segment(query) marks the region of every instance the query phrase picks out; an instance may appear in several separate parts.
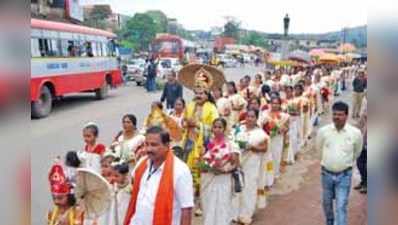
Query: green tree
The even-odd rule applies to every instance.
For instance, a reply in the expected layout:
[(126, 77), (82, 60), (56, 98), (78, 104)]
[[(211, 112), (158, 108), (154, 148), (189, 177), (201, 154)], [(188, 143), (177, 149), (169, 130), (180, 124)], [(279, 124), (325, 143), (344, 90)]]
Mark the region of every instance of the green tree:
[(111, 9), (109, 5), (95, 5), (88, 15), (85, 15), (84, 22), (85, 25), (92, 27), (100, 28), (101, 29), (105, 29), (107, 26), (107, 21), (106, 21), (112, 13)]
[(166, 15), (162, 11), (158, 10), (151, 10), (144, 13), (151, 17), (156, 24), (156, 29), (157, 33), (165, 33), (167, 32), (168, 24), (168, 19)]
[(224, 29), (223, 36), (227, 37), (231, 37), (235, 39), (235, 40), (239, 40), (240, 34), (240, 29), (241, 23), (235, 19), (233, 18), (227, 18), (227, 21), (225, 25), (224, 24)]
[(183, 28), (178, 28), (177, 31), (177, 35), (183, 38), (184, 39), (185, 39), (193, 41), (194, 39), (194, 38), (191, 32)]
[(240, 43), (244, 44), (245, 45), (252, 45), (265, 48), (268, 48), (269, 46), (264, 36), (255, 31), (249, 31), (247, 34), (240, 39)]
[(157, 33), (156, 28), (156, 24), (151, 17), (144, 13), (136, 13), (132, 18), (128, 20), (126, 24), (120, 32), (120, 35), (122, 46), (131, 47), (135, 50), (147, 50), (149, 45)]

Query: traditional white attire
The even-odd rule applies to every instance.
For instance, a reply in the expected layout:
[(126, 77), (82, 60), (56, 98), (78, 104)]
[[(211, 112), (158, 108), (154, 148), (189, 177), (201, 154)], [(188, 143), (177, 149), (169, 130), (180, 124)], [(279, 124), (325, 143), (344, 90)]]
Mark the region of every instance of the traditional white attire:
[(263, 142), (268, 142), (269, 138), (267, 134), (260, 128), (256, 128), (252, 130), (248, 131), (245, 125), (241, 125), (234, 131), (233, 140), (241, 147), (242, 155), (241, 165), (244, 173), (245, 183), (243, 190), (237, 197), (235, 207), (237, 207), (234, 215), (234, 219), (249, 224), (252, 222), (252, 217), (257, 207), (257, 202), (259, 201), (263, 202), (262, 206), (265, 207), (265, 193), (264, 189), (266, 181), (266, 176), (263, 164), (265, 153), (260, 153), (244, 150), (246, 145), (257, 146)]
[(137, 150), (144, 145), (145, 140), (145, 136), (140, 134), (138, 134), (132, 138), (128, 139), (125, 139), (124, 135), (120, 135), (117, 139), (118, 144), (115, 148), (115, 152), (117, 156), (119, 156), (122, 161), (135, 163)]
[[(203, 224), (210, 225), (230, 225), (232, 218), (232, 199), (233, 195), (232, 188), (232, 177), (230, 172), (216, 174), (210, 171), (201, 173), (201, 204), (203, 212)], [(224, 171), (229, 171), (232, 169), (228, 161), (233, 153), (240, 153), (239, 149), (231, 142), (226, 141), (225, 146), (215, 145), (209, 149), (203, 157), (209, 165), (214, 165), (217, 161), (222, 162), (223, 158), (227, 161), (220, 163), (224, 165), (221, 169)], [(211, 153), (212, 149), (215, 150), (213, 154)]]
[[(156, 200), (161, 183), (161, 179), (163, 176), (165, 168), (165, 162), (158, 169), (154, 170), (151, 169), (151, 163), (148, 159), (147, 167), (143, 173), (137, 198), (135, 214), (131, 217), (130, 225), (149, 225), (153, 224), (155, 218), (154, 211), (156, 208)], [(194, 208), (194, 197), (192, 177), (191, 173), (187, 165), (175, 156), (174, 156), (173, 175), (174, 199), (169, 200), (173, 201), (172, 214), (172, 225), (180, 225), (181, 219), (181, 210), (185, 208)], [(143, 158), (141, 162), (137, 162), (137, 169), (141, 163), (146, 163)], [(132, 172), (135, 174), (136, 170)]]
[(127, 186), (123, 188), (113, 187), (112, 194), (111, 206), (110, 207), (106, 213), (100, 217), (99, 221), (99, 225), (120, 225), (122, 224), (128, 208), (130, 197), (131, 199), (131, 185), (127, 185)]
[(300, 116), (298, 115), (294, 115), (294, 113), (297, 113), (298, 108), (294, 108), (295, 106), (294, 98), (287, 100), (287, 107), (286, 111), (289, 115), (289, 120), (288, 141), (288, 145), (286, 157), (286, 162), (292, 164), (295, 162), (295, 154), (299, 151), (300, 147), (300, 141), (299, 143), (300, 137), (299, 138), (300, 120)]
[(289, 115), (285, 113), (281, 112), (274, 114), (270, 111), (265, 111), (262, 117), (262, 121), (260, 121), (260, 126), (264, 128), (266, 132), (269, 132), (270, 138), (270, 142), (269, 149), (272, 155), (273, 163), (273, 171), (276, 178), (280, 176), (280, 165), (282, 160), (282, 156), (284, 145), (284, 135), (280, 132), (280, 128), (287, 125), (289, 119)]
[(233, 108), (237, 108), (241, 107), (243, 110), (247, 105), (247, 103), (245, 99), (238, 93), (233, 95), (232, 95), (228, 97), (228, 101), (229, 100), (232, 107), (232, 112), (231, 111), (232, 117), (232, 119), (234, 123), (235, 124), (239, 122), (239, 117), (241, 110), (234, 110)]

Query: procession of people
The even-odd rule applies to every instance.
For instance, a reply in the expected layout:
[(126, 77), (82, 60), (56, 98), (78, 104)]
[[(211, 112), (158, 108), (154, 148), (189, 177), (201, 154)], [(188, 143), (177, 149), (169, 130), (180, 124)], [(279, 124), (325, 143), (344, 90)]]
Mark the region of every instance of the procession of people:
[[(366, 133), (366, 65), (319, 65), (307, 67), (279, 67), (242, 77), (238, 83), (227, 81), (223, 71), (205, 64), (188, 64), (177, 73), (170, 74), (161, 98), (148, 107), (150, 112), (143, 122), (143, 127), (138, 127), (138, 121), (133, 112), (128, 112), (121, 118), (122, 130), (114, 136), (113, 142), (108, 145), (97, 143), (101, 124), (89, 123), (82, 128), (82, 135), (86, 144), (81, 151), (70, 151), (63, 157), (58, 158), (50, 170), (49, 179), (54, 206), (49, 212), (47, 220), (49, 225), (191, 225), (193, 216), (202, 217), (203, 225), (253, 224), (256, 210), (266, 208), (270, 203), (268, 197), (288, 167), (299, 161), (312, 141), (316, 139), (316, 149), (322, 152), (322, 174), (324, 193), (323, 203), (327, 224), (333, 224), (333, 177), (344, 172), (344, 182), (350, 182), (353, 163), (362, 154), (362, 133)], [(86, 195), (77, 195), (75, 190), (82, 190), (80, 173), (82, 168), (90, 170), (94, 176), (108, 185), (110, 196), (102, 209), (95, 213), (87, 210), (82, 202), (89, 201), (86, 197), (91, 190), (87, 190)], [(353, 117), (358, 120), (361, 130), (351, 126), (345, 126), (348, 104), (334, 101), (343, 92), (353, 92)], [(346, 206), (349, 191), (336, 193), (338, 225), (346, 224)], [(359, 161), (362, 179), (357, 189), (366, 193), (366, 178), (365, 153)], [(332, 113), (337, 132), (332, 125), (321, 129), (321, 133), (315, 138), (316, 127)], [(194, 92), (194, 99), (183, 99), (181, 86)], [(339, 156), (334, 156), (333, 150), (347, 144)], [(340, 129), (347, 130), (344, 134), (339, 134)], [(337, 139), (343, 143), (334, 143)]]

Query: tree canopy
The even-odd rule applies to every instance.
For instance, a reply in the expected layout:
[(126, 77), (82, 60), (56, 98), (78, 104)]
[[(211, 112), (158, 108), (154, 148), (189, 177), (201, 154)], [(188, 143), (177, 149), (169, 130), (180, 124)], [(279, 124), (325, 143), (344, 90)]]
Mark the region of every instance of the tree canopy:
[(156, 24), (156, 31), (159, 33), (163, 33), (167, 32), (168, 23), (168, 19), (166, 15), (162, 11), (158, 10), (151, 10), (144, 13), (151, 17)]
[(94, 5), (91, 11), (86, 15), (85, 16), (84, 20), (84, 24), (91, 27), (95, 27), (101, 29), (105, 29), (107, 26), (107, 21), (106, 21), (112, 13), (112, 11), (109, 5)]
[(136, 13), (132, 18), (128, 20), (126, 24), (120, 32), (119, 35), (122, 40), (121, 42), (122, 46), (132, 48), (135, 50), (146, 50), (151, 42), (155, 36), (157, 32), (157, 25), (149, 15), (144, 13)]
[(267, 48), (269, 47), (264, 36), (259, 33), (255, 31), (250, 31), (240, 39), (240, 43), (246, 45), (252, 45), (260, 47)]
[(226, 24), (224, 25), (224, 29), (223, 36), (228, 37), (234, 38), (235, 40), (239, 40), (240, 34), (240, 29), (241, 23), (237, 20), (233, 18), (229, 18), (228, 16)]

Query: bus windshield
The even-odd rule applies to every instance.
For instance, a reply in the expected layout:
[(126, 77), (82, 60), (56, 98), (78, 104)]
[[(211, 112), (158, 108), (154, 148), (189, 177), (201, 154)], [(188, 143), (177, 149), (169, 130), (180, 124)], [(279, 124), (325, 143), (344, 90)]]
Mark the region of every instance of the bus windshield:
[(180, 50), (180, 46), (178, 42), (176, 41), (160, 41), (160, 40), (154, 43), (153, 43), (152, 47), (152, 51), (157, 53), (160, 52), (166, 52), (174, 54), (178, 54)]

